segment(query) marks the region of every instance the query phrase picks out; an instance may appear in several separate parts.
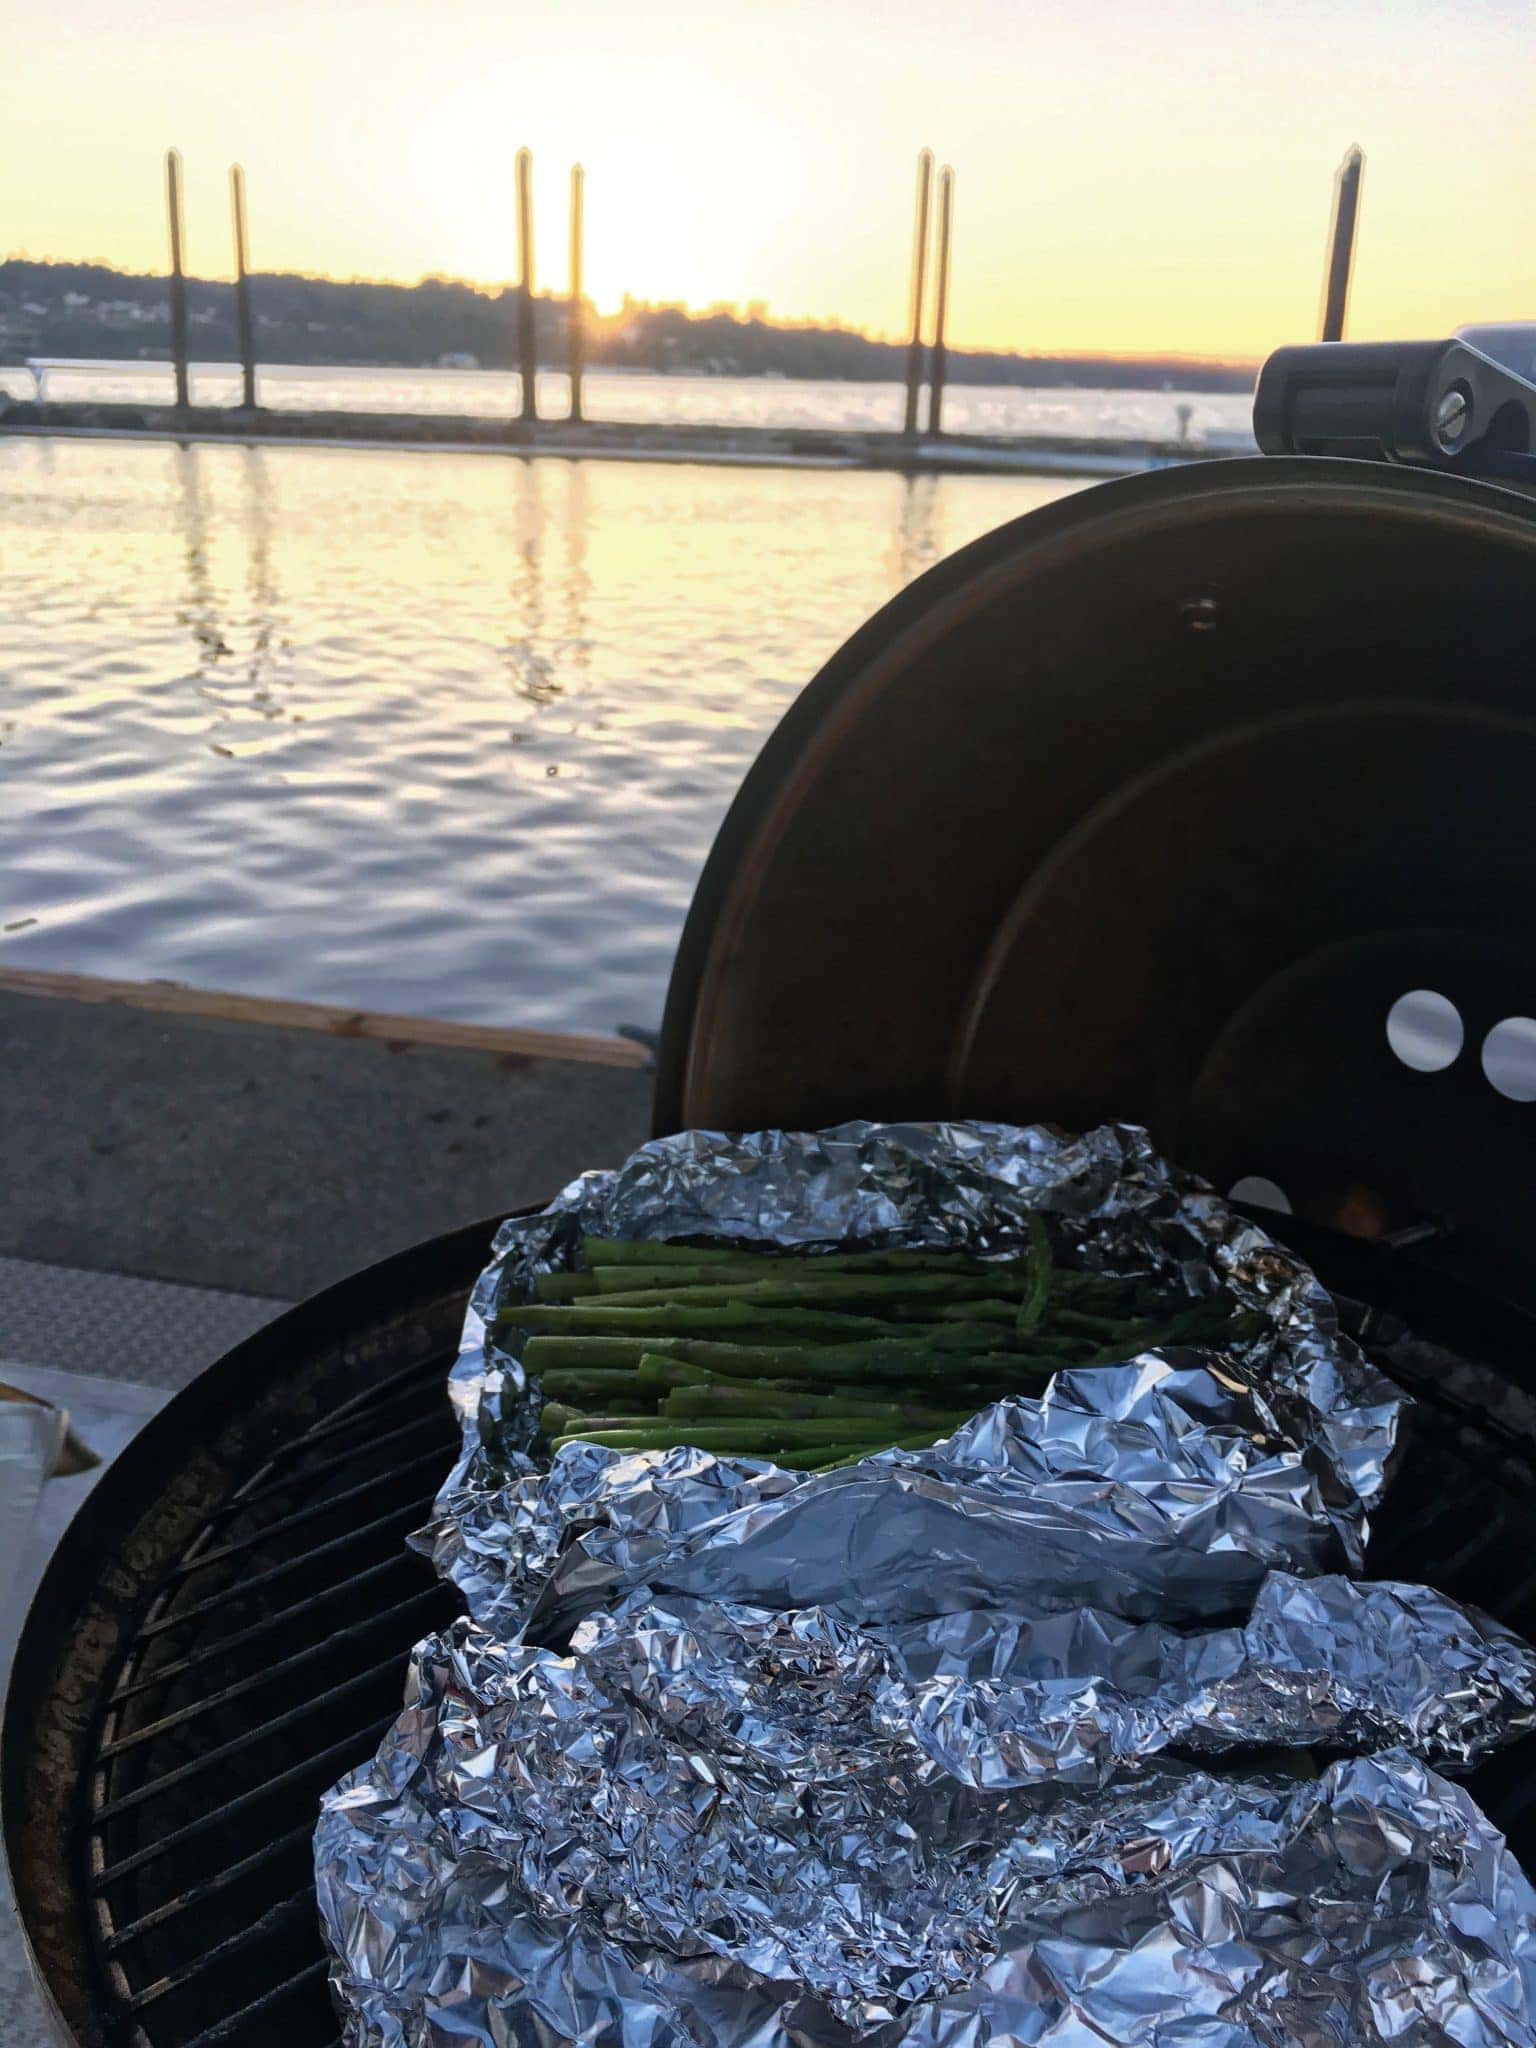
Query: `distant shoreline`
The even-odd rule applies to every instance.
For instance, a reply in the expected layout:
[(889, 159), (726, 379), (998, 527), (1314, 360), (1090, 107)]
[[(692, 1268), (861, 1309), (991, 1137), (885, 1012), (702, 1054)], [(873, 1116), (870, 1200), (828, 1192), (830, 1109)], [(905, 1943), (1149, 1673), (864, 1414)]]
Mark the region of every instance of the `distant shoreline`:
[[(457, 363), (490, 371), (517, 371), (518, 291), (489, 291), (440, 278), (406, 286), (261, 273), (250, 278), (258, 363), (272, 367), (425, 371)], [(613, 315), (582, 307), (582, 346), (587, 369), (685, 375), (863, 383), (901, 383), (908, 346), (841, 327), (775, 323), (755, 308), (694, 314), (682, 307), (628, 301)], [(22, 363), (29, 356), (111, 361), (169, 361), (171, 353), (168, 284), (163, 276), (123, 273), (98, 264), (44, 263), (15, 258), (0, 262), (0, 358)], [(1246, 361), (1204, 360), (1173, 351), (1132, 357), (1077, 351), (1045, 353), (951, 347), (947, 352), (947, 379), (952, 385), (1105, 390), (1240, 392), (1252, 389), (1258, 365)], [(190, 278), (185, 283), (192, 355), (222, 361), (238, 356), (233, 287), (226, 281)], [(540, 369), (558, 372), (566, 366), (570, 307), (563, 297), (534, 298)]]
[[(1020, 377), (1002, 379), (956, 374), (952, 366), (945, 383), (970, 390), (1087, 392), (1111, 391), (1173, 396), (1242, 395), (1250, 386), (1217, 381), (1200, 382), (1191, 370), (1188, 382), (1166, 377), (1153, 384), (1106, 383), (1088, 374), (1073, 380)], [(658, 367), (600, 362), (588, 366), (586, 375), (689, 380), (848, 384), (854, 386), (885, 385), (900, 389), (903, 379), (884, 373), (824, 375), (807, 371), (738, 370), (704, 367)], [(517, 366), (429, 362), (289, 361), (263, 355), (258, 364), (258, 374), (270, 372), (319, 380), (340, 372), (364, 376), (518, 377)], [(41, 349), (28, 355), (56, 366), (61, 374), (122, 373), (172, 369), (169, 353), (147, 353), (134, 357), (106, 356), (53, 357)], [(238, 359), (193, 357), (188, 366), (193, 376), (240, 376)], [(564, 377), (569, 371), (564, 361), (540, 360), (539, 377)], [(28, 376), (28, 361), (0, 359), (0, 375)]]

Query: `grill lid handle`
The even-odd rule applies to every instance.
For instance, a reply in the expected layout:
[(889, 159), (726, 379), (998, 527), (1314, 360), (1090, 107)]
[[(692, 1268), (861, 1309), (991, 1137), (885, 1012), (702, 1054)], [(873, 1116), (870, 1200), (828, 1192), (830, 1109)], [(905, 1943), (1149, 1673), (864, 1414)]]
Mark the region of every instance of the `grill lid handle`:
[(1330, 343), (1280, 348), (1269, 357), (1260, 374), (1254, 402), (1254, 435), (1264, 454), (1334, 455), (1437, 468), (1510, 481), (1536, 490), (1536, 384), (1460, 337), (1440, 341), (1395, 343)]

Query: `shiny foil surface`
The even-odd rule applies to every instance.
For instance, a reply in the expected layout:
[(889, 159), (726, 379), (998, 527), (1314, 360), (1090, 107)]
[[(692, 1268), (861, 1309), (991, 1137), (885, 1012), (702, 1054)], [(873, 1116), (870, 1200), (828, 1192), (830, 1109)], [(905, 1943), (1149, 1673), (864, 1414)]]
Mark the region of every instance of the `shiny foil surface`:
[[(1407, 1403), (1342, 1334), (1330, 1300), (1306, 1269), (1122, 1127), (1074, 1138), (992, 1125), (858, 1125), (818, 1134), (688, 1135), (647, 1145), (618, 1173), (583, 1176), (540, 1217), (509, 1222), (473, 1298), (453, 1385), (466, 1443), (421, 1543), (464, 1593), (470, 1616), (416, 1649), (402, 1713), (376, 1757), (327, 1796), (315, 1842), (319, 1897), (348, 2048), (563, 2042), (726, 2048), (920, 2039), (936, 2048), (985, 2048), (994, 2040), (1179, 2044), (1536, 2041), (1536, 1897), (1489, 1823), (1445, 1777), (1536, 1721), (1536, 1653), (1492, 1620), (1419, 1586), (1359, 1582), (1370, 1510), (1386, 1486)], [(516, 1310), (536, 1273), (573, 1264), (580, 1236), (723, 1237), (803, 1248), (939, 1244), (1002, 1257), (1023, 1244), (1035, 1208), (1081, 1263), (1224, 1291), (1265, 1316), (1262, 1336), (1231, 1353), (1171, 1352), (1057, 1374), (1041, 1396), (995, 1403), (939, 1444), (812, 1476), (687, 1448), (634, 1455), (576, 1443), (541, 1473), (530, 1458), (539, 1397), (519, 1364)]]

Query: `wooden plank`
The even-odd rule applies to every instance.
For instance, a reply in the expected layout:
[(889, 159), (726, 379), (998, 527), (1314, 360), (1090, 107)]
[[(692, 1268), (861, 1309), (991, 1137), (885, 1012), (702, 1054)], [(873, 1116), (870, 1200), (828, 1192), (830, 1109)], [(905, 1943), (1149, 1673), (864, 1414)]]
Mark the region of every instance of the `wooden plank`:
[(43, 970), (0, 969), (0, 992), (120, 1006), (157, 1012), (384, 1042), (398, 1046), (474, 1051), (531, 1060), (542, 1059), (641, 1070), (649, 1064), (649, 1054), (640, 1044), (618, 1037), (537, 1031), (479, 1025), (197, 989), (169, 981), (131, 982)]

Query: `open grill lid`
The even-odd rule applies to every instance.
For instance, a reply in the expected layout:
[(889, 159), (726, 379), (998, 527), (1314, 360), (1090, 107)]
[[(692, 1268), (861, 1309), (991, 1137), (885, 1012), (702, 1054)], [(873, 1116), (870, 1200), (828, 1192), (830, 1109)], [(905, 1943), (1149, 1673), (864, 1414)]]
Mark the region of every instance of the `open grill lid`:
[[(1533, 1111), (1491, 1085), (1478, 1054), (1500, 1021), (1536, 1017), (1536, 507), (1510, 488), (1375, 463), (1273, 457), (1193, 466), (1101, 486), (1008, 524), (935, 567), (855, 634), (790, 708), (748, 776), (716, 840), (680, 944), (662, 1037), (656, 1127), (818, 1125), (849, 1116), (967, 1114), (1088, 1126), (1115, 1116), (1148, 1123), (1159, 1148), (1227, 1186), (1249, 1174), (1273, 1179), (1300, 1214), (1387, 1233), (1436, 1219), (1516, 1254), (1530, 1228)], [(1390, 1049), (1384, 1021), (1398, 997), (1433, 990), (1456, 1006), (1465, 1042), (1449, 1068), (1417, 1072)]]

